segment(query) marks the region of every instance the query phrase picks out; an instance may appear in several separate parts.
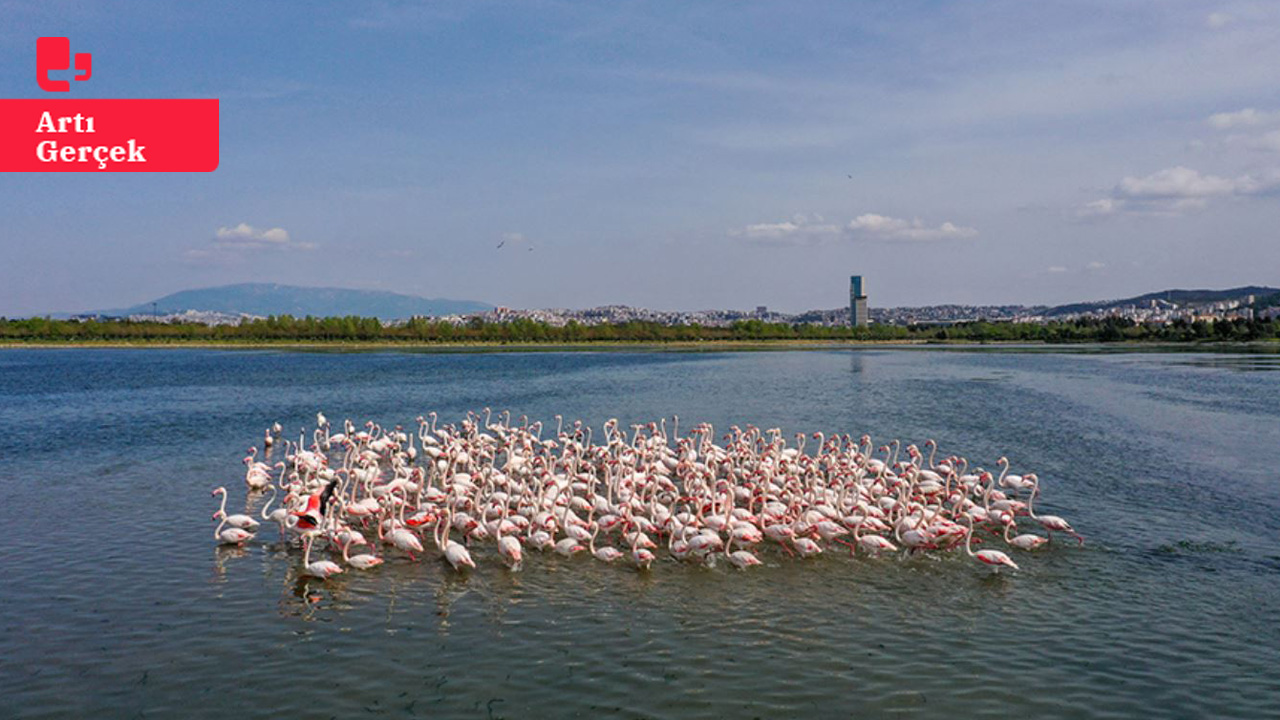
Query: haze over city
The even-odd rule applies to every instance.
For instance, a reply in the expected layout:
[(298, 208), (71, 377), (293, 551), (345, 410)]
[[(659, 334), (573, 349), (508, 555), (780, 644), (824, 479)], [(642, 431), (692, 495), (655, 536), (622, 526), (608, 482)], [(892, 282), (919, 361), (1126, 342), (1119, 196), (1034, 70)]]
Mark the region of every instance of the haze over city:
[(249, 281), (368, 288), (529, 308), (627, 304), (657, 309), (767, 307), (788, 312), (845, 305), (850, 274), (865, 275), (873, 305), (1056, 303), (1128, 296), (1163, 288), (1275, 284), (1280, 220), (1280, 5), (1244, 2), (802, 4), (484, 2), (319, 4), (306, 12), (254, 3), (105, 5), (16, 1), (0, 5), (0, 97), (35, 97), (34, 40), (60, 34), (94, 56), (94, 79), (73, 89), (74, 97), (218, 97), (221, 101), (221, 166), (211, 174), (7, 174), (0, 177), (0, 316), (127, 306), (188, 288)]

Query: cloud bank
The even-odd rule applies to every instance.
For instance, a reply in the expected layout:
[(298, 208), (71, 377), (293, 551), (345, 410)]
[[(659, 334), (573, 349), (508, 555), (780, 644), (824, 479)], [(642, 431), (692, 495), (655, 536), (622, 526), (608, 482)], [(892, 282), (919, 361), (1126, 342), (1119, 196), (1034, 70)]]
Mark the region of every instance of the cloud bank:
[(1088, 202), (1077, 209), (1076, 215), (1081, 218), (1097, 218), (1123, 213), (1173, 214), (1205, 207), (1211, 199), (1220, 198), (1257, 196), (1280, 188), (1280, 174), (1274, 173), (1261, 177), (1248, 174), (1232, 177), (1203, 174), (1196, 170), (1185, 166), (1176, 166), (1158, 171), (1142, 177), (1126, 176), (1114, 188), (1110, 196)]

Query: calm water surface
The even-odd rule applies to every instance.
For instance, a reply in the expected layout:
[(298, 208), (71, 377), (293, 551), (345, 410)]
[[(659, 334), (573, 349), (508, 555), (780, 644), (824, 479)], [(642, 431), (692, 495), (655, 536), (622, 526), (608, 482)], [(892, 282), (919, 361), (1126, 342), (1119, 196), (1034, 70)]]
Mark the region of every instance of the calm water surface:
[[(742, 353), (360, 354), (193, 350), (0, 350), (0, 692), (2, 717), (268, 717), (766, 717), (1280, 717), (1280, 359), (1268, 355), (870, 350)], [(393, 556), (383, 568), (320, 582), (298, 579), (299, 559), (267, 531), (243, 550), (214, 548), (209, 490), (226, 483), (236, 510), (245, 505), (242, 455), (277, 419), (294, 433), (317, 412), (395, 425), (434, 409), (449, 421), (487, 405), (547, 420), (558, 413), (598, 425), (612, 416), (627, 424), (676, 414), (689, 421), (873, 434), (878, 441), (935, 439), (989, 469), (1001, 453), (1043, 478), (1045, 510), (1066, 516), (1089, 540), (1083, 549), (1064, 543), (1019, 559), (1023, 571), (995, 576), (964, 556), (856, 559), (832, 552), (804, 563), (764, 552), (765, 566), (746, 573), (659, 563), (649, 575), (583, 557), (533, 556), (520, 574), (503, 571), (488, 550), (478, 552), (479, 570), (457, 577), (433, 556), (418, 565)]]

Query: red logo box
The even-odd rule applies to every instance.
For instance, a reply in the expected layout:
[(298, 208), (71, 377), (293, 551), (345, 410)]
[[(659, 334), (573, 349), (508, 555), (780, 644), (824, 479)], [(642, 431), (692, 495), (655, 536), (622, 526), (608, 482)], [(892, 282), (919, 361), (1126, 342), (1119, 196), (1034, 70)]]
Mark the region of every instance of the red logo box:
[(211, 172), (219, 165), (219, 100), (213, 99), (1, 99), (0, 104), (0, 172)]

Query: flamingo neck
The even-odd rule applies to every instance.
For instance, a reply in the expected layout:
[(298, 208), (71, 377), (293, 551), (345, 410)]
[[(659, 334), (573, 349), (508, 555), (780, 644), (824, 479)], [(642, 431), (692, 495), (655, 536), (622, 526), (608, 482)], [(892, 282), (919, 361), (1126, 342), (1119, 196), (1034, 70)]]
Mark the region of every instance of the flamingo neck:
[(275, 499), (277, 494), (277, 487), (272, 483), (271, 490), (271, 494), (260, 513), (261, 518), (265, 520), (269, 519), (268, 510)]

